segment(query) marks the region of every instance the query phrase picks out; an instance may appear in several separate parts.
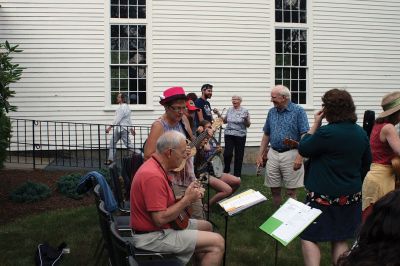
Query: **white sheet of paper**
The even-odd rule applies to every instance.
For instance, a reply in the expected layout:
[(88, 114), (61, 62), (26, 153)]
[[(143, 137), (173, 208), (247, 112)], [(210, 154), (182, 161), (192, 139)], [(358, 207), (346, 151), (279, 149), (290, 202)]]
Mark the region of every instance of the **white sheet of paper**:
[(289, 242), (307, 227), (321, 212), (319, 209), (312, 209), (306, 205), (304, 206), (309, 208), (304, 208), (293, 215), (287, 215), (293, 217), (285, 222), (275, 230), (271, 233), (286, 242)]
[(310, 209), (310, 207), (302, 203), (297, 201), (290, 198), (273, 214), (273, 217), (283, 222), (284, 223), (289, 221), (293, 219), (293, 215), (294, 217), (299, 211)]

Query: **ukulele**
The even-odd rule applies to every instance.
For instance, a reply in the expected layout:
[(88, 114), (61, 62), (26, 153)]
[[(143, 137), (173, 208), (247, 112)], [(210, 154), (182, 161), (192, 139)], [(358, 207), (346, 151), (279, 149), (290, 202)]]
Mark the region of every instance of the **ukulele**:
[(290, 138), (285, 138), (283, 141), (283, 143), (291, 148), (298, 148), (299, 142), (294, 140)]
[[(205, 130), (192, 142), (191, 143), (188, 139), (187, 141), (190, 148), (190, 155), (186, 159), (182, 160), (182, 162), (180, 166), (172, 170), (172, 171), (177, 172), (181, 171), (185, 166), (187, 159), (191, 157), (195, 155), (197, 151), (197, 147), (198, 149), (202, 143), (204, 139), (205, 139), (210, 136), (209, 135), (207, 130)], [(215, 132), (218, 128), (222, 126), (223, 122), (224, 121), (220, 118), (218, 118), (214, 120), (211, 126), (213, 131)]]
[[(193, 211), (191, 205), (188, 206), (184, 208), (184, 209), (178, 216), (174, 221), (170, 222), (171, 227), (176, 230), (183, 230), (187, 228), (189, 223), (189, 220), (191, 216)], [(201, 184), (198, 180), (195, 181), (199, 187)], [(175, 200), (175, 202), (176, 202), (180, 201), (183, 197), (180, 198)]]
[[(182, 211), (174, 221), (170, 222), (171, 227), (176, 230), (182, 230), (186, 229), (189, 223), (189, 220), (191, 216), (193, 211), (190, 205)], [(177, 202), (181, 199), (176, 199), (175, 203), (176, 202)]]

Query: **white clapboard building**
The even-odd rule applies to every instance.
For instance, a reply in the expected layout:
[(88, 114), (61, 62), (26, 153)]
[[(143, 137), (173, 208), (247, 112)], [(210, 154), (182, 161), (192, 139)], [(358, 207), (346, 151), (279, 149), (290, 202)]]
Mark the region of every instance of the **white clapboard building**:
[(354, 96), (360, 125), (365, 110), (370, 109), (380, 113), (380, 99), (386, 93), (400, 89), (400, 0), (246, 0), (89, 0), (85, 1), (69, 0), (9, 0), (0, 2), (0, 42), (7, 40), (12, 44), (18, 44), (24, 52), (17, 55), (14, 61), (26, 68), (20, 81), (11, 87), (17, 92), (11, 102), (19, 108), (10, 116), (26, 119), (90, 122), (107, 124), (113, 120), (115, 96), (119, 92), (128, 92), (134, 125), (148, 125), (164, 111), (158, 102), (163, 89), (173, 86), (183, 86), (187, 92), (200, 93), (201, 84), (208, 83), (215, 85), (211, 105), (220, 109), (231, 106), (231, 95), (243, 96), (242, 106), (249, 108), (252, 124), (248, 133), (247, 146), (258, 146), (262, 135), (262, 128), (268, 111), (271, 107), (270, 96), (271, 86), (282, 83), (291, 88), (293, 101), (302, 105), (306, 109), (311, 123), (314, 112), (320, 107), (322, 93), (334, 87), (347, 89)]

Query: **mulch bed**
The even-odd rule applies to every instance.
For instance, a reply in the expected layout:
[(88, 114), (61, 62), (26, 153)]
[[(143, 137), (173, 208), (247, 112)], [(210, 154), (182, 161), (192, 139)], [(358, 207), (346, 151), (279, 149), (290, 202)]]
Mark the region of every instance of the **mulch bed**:
[[(94, 200), (92, 196), (86, 196), (82, 199), (78, 200), (72, 199), (65, 196), (58, 191), (56, 183), (61, 176), (74, 173), (70, 171), (56, 171), (34, 170), (15, 170), (7, 169), (5, 170), (0, 170), (0, 224), (5, 224), (13, 221), (18, 218), (51, 210), (78, 207), (89, 205), (94, 203)], [(48, 185), (52, 191), (52, 193), (50, 197), (44, 200), (32, 203), (13, 203), (9, 197), (10, 193), (16, 188), (28, 180), (35, 182), (39, 182)]]

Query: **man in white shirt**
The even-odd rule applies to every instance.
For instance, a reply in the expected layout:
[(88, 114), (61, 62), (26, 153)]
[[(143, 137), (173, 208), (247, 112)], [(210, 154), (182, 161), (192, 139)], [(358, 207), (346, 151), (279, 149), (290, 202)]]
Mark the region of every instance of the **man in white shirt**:
[(135, 132), (131, 122), (131, 111), (129, 107), (126, 103), (126, 99), (125, 94), (119, 93), (117, 97), (117, 102), (119, 105), (115, 113), (115, 118), (112, 125), (108, 126), (106, 130), (107, 135), (113, 128), (113, 136), (110, 140), (108, 160), (105, 163), (105, 165), (110, 165), (114, 160), (117, 142), (121, 139), (124, 143), (127, 148), (134, 150), (134, 146), (131, 142), (129, 137), (128, 128), (133, 135), (135, 135)]

